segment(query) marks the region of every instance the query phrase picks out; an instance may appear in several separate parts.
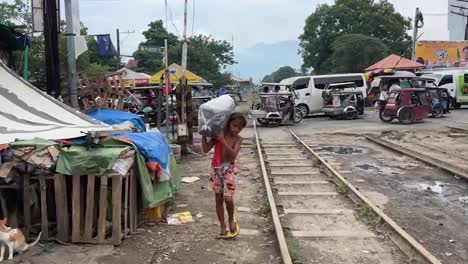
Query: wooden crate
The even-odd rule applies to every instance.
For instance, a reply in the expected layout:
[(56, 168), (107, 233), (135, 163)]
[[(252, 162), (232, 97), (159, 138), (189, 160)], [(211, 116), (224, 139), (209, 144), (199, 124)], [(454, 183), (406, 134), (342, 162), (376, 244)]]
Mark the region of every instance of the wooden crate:
[[(124, 177), (114, 174), (102, 176), (96, 176), (92, 175), (84, 176), (72, 176), (72, 230), (71, 241), (75, 243), (107, 244), (120, 245), (121, 241), (131, 233), (136, 231), (137, 223), (137, 185), (136, 176), (132, 171)], [(107, 212), (110, 208), (112, 212), (110, 216), (112, 225), (109, 237), (106, 228)], [(111, 207), (108, 209), (108, 199), (109, 193), (111, 196)], [(98, 203), (95, 202), (95, 192), (98, 196)], [(86, 180), (86, 190), (84, 191), (84, 183)], [(100, 189), (96, 192), (95, 190), (96, 186)]]
[[(51, 175), (42, 175), (34, 178), (27, 175), (22, 175), (23, 209), (23, 231), (26, 237), (29, 238), (31, 229), (31, 208), (29, 203), (33, 191), (31, 185), (38, 182), (40, 189), (40, 203), (41, 219), (42, 239), (46, 240), (54, 237), (63, 242), (69, 242), (71, 230), (71, 242), (78, 243), (105, 244), (120, 245), (120, 241), (136, 230), (137, 224), (137, 183), (136, 174), (131, 170), (126, 176), (111, 174), (102, 176), (88, 175), (83, 176)], [(110, 232), (106, 232), (106, 221), (109, 217), (112, 225)], [(55, 220), (57, 234), (52, 234), (51, 223)], [(51, 194), (52, 189), (55, 197), (52, 205), (50, 204), (51, 198), (46, 196)], [(107, 215), (108, 210), (112, 211), (111, 215)], [(49, 185), (49, 192), (46, 191)]]

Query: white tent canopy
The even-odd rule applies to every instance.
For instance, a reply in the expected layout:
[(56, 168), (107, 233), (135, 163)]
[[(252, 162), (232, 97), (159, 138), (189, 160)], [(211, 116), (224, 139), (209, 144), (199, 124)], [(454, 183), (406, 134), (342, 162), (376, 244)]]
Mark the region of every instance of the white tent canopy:
[(148, 79), (148, 81), (151, 77), (152, 76), (144, 73), (142, 73), (136, 72), (125, 67), (122, 68), (116, 72), (118, 73), (122, 73), (122, 79), (134, 80), (137, 79)]
[(5, 144), (13, 142), (16, 140), (25, 140), (32, 139), (36, 137), (40, 138), (53, 140), (75, 138), (84, 136), (83, 132), (95, 131), (112, 130), (112, 127), (101, 122), (93, 119), (51, 97), (21, 78), (0, 61), (0, 144)]

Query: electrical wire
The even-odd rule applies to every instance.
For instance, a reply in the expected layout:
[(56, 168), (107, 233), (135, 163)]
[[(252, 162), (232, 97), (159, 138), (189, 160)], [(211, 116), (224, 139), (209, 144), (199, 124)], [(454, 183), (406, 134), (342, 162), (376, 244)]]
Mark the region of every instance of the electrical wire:
[[(171, 6), (168, 4), (167, 0), (165, 0), (165, 3), (166, 5), (169, 9), (170, 20), (172, 25), (176, 31), (179, 36), (180, 34), (180, 33), (176, 25), (174, 24), (173, 19), (173, 15)], [(168, 30), (167, 28), (166, 30)]]

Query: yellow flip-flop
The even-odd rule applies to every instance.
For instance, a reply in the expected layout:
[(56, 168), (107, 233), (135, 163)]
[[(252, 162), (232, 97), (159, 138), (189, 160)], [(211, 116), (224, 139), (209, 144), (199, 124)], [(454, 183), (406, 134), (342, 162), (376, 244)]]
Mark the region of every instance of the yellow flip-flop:
[(233, 233), (231, 233), (230, 228), (228, 232), (228, 237), (229, 239), (237, 237), (240, 232), (240, 228), (238, 223), (235, 217), (234, 220), (234, 221), (236, 225), (236, 231)]

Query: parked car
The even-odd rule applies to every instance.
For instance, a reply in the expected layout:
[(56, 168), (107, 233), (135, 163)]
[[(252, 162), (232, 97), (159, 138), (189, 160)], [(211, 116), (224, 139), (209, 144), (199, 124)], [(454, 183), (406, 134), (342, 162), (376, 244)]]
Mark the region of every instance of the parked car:
[(356, 74), (342, 74), (328, 75), (306, 76), (296, 77), (285, 79), (280, 82), (280, 87), (293, 88), (298, 97), (295, 103), (298, 109), (306, 116), (310, 114), (322, 113), (323, 107), (323, 102), (322, 93), (329, 84), (348, 83), (350, 82), (355, 83), (356, 87), (360, 90), (365, 98), (367, 95), (367, 85), (365, 79), (364, 74), (354, 73)]
[(433, 79), (438, 87), (445, 88), (447, 89), (452, 100), (451, 105), (453, 108), (457, 109), (464, 105), (468, 104), (468, 69), (451, 69), (449, 70), (439, 70), (431, 72), (423, 72), (421, 77)]

